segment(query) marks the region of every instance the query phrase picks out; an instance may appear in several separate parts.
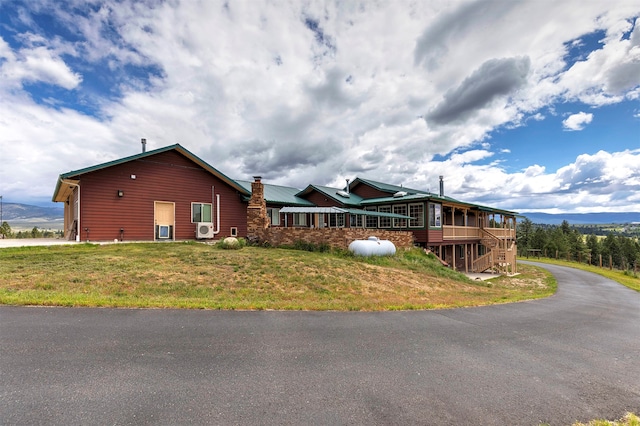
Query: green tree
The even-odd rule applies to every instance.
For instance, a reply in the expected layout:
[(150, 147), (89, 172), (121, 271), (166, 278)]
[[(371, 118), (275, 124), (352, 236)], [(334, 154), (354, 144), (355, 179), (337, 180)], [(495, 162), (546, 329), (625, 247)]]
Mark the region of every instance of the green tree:
[(518, 247), (522, 255), (526, 254), (527, 250), (534, 247), (531, 247), (534, 232), (533, 228), (533, 224), (531, 220), (526, 217), (520, 224), (519, 222), (516, 232), (517, 239), (518, 243)]
[(11, 238), (13, 235), (10, 225), (5, 221), (4, 220), (0, 226), (0, 238)]
[(606, 264), (609, 264), (609, 259), (611, 259), (612, 264), (608, 266), (610, 266), (619, 268), (622, 263), (622, 253), (620, 245), (618, 238), (611, 233), (609, 233), (603, 241), (601, 246), (603, 247), (602, 252), (604, 260), (602, 261)]
[(31, 238), (41, 238), (42, 236), (42, 232), (37, 228), (39, 227), (33, 227), (33, 229), (31, 231)]
[(530, 248), (538, 249), (542, 250), (546, 247), (548, 239), (548, 234), (546, 230), (541, 227), (537, 227), (534, 232), (530, 244)]
[(587, 248), (582, 235), (577, 229), (572, 229), (567, 236), (567, 238), (569, 245), (570, 254), (573, 259), (579, 261), (585, 261), (587, 258)]
[(547, 250), (550, 257), (555, 257), (557, 252), (558, 256), (562, 258), (566, 257), (570, 250), (570, 247), (567, 235), (564, 234), (562, 227), (557, 227), (550, 231), (548, 242), (545, 246), (545, 250)]
[(588, 234), (586, 244), (588, 250), (590, 251), (591, 257), (591, 264), (597, 264), (599, 256), (602, 252), (601, 245), (598, 238), (595, 234)]

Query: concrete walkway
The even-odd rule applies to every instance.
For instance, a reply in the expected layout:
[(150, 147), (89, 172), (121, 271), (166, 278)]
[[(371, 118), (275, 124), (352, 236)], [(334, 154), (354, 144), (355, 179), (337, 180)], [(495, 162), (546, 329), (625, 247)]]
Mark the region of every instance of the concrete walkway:
[(36, 238), (32, 239), (31, 238), (27, 239), (0, 239), (0, 248), (18, 247), (37, 246), (50, 246), (55, 245), (74, 244), (78, 244), (77, 242), (60, 239), (46, 238)]

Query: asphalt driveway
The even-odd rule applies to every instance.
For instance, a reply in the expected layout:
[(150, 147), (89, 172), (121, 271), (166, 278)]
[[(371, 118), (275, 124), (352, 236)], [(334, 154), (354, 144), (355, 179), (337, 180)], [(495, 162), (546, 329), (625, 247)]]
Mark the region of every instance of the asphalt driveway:
[(561, 426), (598, 417), (619, 418), (627, 411), (640, 412), (640, 294), (601, 277), (581, 271), (546, 265), (559, 279), (559, 292), (549, 299), (488, 307), (418, 312), (362, 313), (308, 312), (244, 312), (58, 308), (0, 307), (0, 423), (27, 425), (76, 424), (322, 424), (537, 425), (542, 422)]

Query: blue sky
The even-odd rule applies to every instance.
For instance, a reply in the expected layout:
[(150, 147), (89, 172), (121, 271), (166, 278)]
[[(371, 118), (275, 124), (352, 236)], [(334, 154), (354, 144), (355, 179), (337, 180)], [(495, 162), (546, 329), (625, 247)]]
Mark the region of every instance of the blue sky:
[(108, 1), (0, 0), (0, 193), (5, 201), (48, 205), (59, 174), (138, 153), (141, 138), (147, 138), (148, 150), (179, 143), (229, 176), (245, 180), (259, 173), (266, 182), (303, 188), (308, 184), (342, 186), (346, 179), (359, 177), (437, 191), (439, 174), (445, 176), (446, 194), (464, 200), (518, 211), (561, 212), (640, 211), (640, 3), (633, 1), (431, 1), (427, 2), (313, 1)]

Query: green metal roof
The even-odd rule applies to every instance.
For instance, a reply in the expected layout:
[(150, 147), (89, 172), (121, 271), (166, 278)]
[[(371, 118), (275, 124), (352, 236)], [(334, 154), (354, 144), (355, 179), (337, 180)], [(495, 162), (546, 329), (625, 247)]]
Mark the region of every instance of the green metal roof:
[(326, 186), (316, 185), (309, 185), (303, 190), (296, 194), (300, 197), (308, 194), (314, 190), (323, 194), (335, 201), (346, 206), (359, 206), (363, 200), (363, 198), (353, 193), (349, 193), (347, 197), (340, 195), (339, 192), (343, 192), (345, 190)]
[[(306, 200), (295, 195), (301, 191), (297, 188), (267, 184), (263, 183), (264, 189), (264, 197), (266, 202), (274, 204), (304, 206), (314, 206), (314, 204), (307, 200)], [(250, 193), (252, 192), (251, 183), (253, 182), (238, 180), (237, 183)]]
[(401, 186), (389, 184), (384, 183), (358, 177), (354, 181), (350, 183), (349, 187), (355, 186), (355, 184), (360, 183), (370, 186), (383, 192), (394, 193), (403, 191), (412, 194), (422, 193), (426, 193), (426, 191), (413, 189)]
[(84, 174), (104, 169), (110, 167), (141, 159), (173, 150), (188, 158), (235, 189), (244, 194), (249, 194), (245, 188), (232, 179), (222, 173), (197, 156), (178, 144), (177, 144), (153, 150), (122, 158), (108, 162), (69, 172), (59, 175), (59, 176), (52, 200), (56, 202), (56, 196), (60, 191), (64, 180), (76, 178)]

